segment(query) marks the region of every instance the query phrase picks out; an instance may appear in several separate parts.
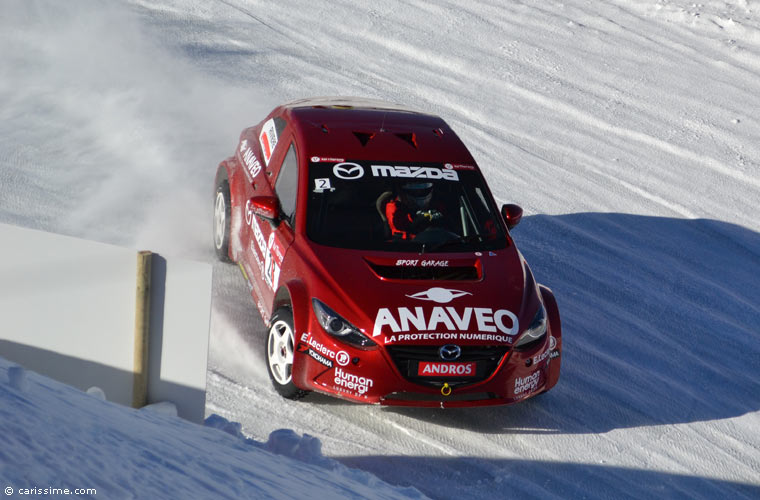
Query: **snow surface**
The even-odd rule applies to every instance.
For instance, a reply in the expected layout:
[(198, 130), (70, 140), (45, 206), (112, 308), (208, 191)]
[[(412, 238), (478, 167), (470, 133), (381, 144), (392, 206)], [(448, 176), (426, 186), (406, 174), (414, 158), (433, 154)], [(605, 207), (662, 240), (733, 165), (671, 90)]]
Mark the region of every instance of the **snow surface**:
[[(282, 101), (317, 95), (355, 95), (394, 101), (443, 116), (471, 149), (499, 202), (520, 203), (527, 215), (512, 233), (538, 279), (555, 290), (563, 320), (563, 372), (558, 386), (548, 394), (513, 407), (437, 410), (359, 406), (316, 395), (298, 403), (283, 401), (271, 390), (263, 361), (263, 326), (236, 267), (215, 263), (207, 413), (241, 425), (241, 434), (263, 444), (274, 430), (285, 428), (318, 439), (325, 457), (437, 498), (551, 497), (574, 498), (760, 498), (760, 121), (760, 0), (519, 1), (346, 1), (176, 0), (70, 1), (2, 0), (0, 22), (0, 221), (211, 262), (211, 182), (217, 163), (233, 152), (239, 132)], [(224, 476), (204, 475), (200, 457), (184, 470), (177, 454), (152, 459), (152, 467), (166, 463), (210, 485), (224, 485)], [(48, 432), (18, 424), (12, 430), (41, 441)], [(77, 476), (95, 465), (81, 459), (63, 470)], [(225, 452), (203, 446), (212, 467)], [(117, 484), (126, 491), (136, 482), (127, 475)]]

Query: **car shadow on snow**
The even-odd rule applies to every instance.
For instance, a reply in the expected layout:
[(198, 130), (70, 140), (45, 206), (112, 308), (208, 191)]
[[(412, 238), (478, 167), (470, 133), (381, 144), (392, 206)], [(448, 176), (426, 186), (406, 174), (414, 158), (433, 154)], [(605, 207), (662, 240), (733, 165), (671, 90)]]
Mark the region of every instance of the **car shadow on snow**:
[(760, 355), (760, 292), (760, 234), (742, 227), (713, 220), (678, 219), (610, 213), (582, 213), (558, 216), (526, 216), (512, 234), (538, 280), (552, 288), (559, 303), (563, 326), (562, 376), (551, 392), (514, 406), (473, 409), (436, 410), (415, 408), (386, 408), (392, 412), (446, 426), (490, 433), (596, 433), (620, 428), (705, 421), (735, 417), (760, 410), (760, 381), (757, 377)]

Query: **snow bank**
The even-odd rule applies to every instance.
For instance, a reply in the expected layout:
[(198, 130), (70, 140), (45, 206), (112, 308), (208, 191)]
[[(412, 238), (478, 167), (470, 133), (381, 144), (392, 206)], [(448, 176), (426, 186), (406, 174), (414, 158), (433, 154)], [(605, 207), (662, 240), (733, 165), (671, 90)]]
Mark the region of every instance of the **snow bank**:
[(202, 427), (173, 416), (170, 405), (154, 405), (138, 411), (102, 400), (102, 391), (94, 390), (89, 394), (46, 378), (0, 358), (0, 484), (6, 493), (48, 495), (53, 491), (78, 491), (79, 497), (173, 499), (182, 498), (305, 498), (317, 491), (326, 498), (365, 498), (388, 499), (425, 497), (414, 488), (394, 488), (366, 472), (351, 469), (323, 456), (319, 439), (284, 429), (273, 432), (265, 444), (242, 436), (240, 425), (212, 414)]

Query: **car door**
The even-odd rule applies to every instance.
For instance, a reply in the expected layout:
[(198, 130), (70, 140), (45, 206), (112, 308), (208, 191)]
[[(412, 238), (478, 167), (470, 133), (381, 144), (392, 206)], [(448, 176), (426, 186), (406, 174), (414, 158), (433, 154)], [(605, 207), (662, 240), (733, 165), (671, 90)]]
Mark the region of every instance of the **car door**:
[(273, 285), (272, 289), (275, 293), (279, 285), (278, 278), (282, 278), (282, 266), (286, 253), (294, 239), (298, 182), (298, 161), (296, 147), (292, 141), (287, 141), (288, 145), (281, 162), (276, 172), (275, 183), (275, 194), (279, 201), (281, 221), (269, 236), (269, 243), (270, 251), (266, 257), (270, 260), (265, 261), (265, 269), (269, 272)]
[[(279, 285), (281, 270), (286, 251), (293, 239), (293, 223), (295, 212), (295, 197), (298, 173), (294, 146), (288, 130), (284, 129), (284, 125), (267, 127), (270, 121), (264, 124), (260, 133), (260, 153), (265, 164), (263, 175), (249, 186), (249, 199), (245, 213), (249, 244), (246, 250), (250, 266), (259, 272), (253, 272), (253, 290), (257, 305), (267, 320), (271, 316), (273, 300)], [(255, 215), (251, 207), (251, 199), (260, 196), (273, 196), (278, 198), (282, 216), (279, 221), (273, 222)]]

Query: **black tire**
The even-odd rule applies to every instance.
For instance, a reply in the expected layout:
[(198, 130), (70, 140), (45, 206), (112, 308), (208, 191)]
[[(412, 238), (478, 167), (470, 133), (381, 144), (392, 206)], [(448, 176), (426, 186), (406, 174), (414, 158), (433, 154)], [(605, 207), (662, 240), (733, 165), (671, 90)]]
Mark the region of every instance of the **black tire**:
[(229, 255), (231, 212), (231, 202), (229, 184), (227, 179), (222, 179), (217, 184), (215, 192), (214, 205), (213, 237), (215, 250), (217, 257), (224, 262), (231, 262)]
[(296, 343), (291, 309), (282, 308), (277, 310), (271, 319), (265, 345), (265, 350), (268, 373), (274, 388), (285, 399), (297, 400), (302, 398), (310, 392), (298, 388), (293, 382), (292, 369)]

